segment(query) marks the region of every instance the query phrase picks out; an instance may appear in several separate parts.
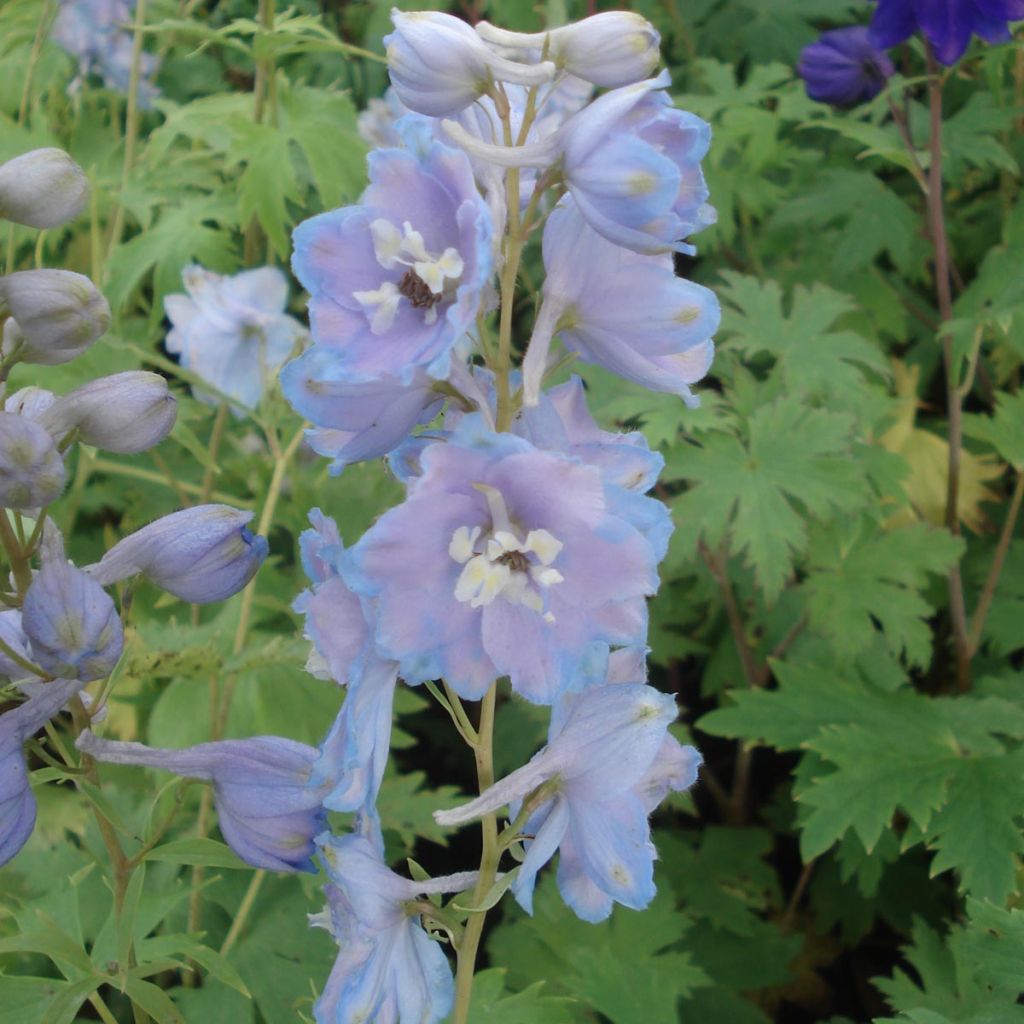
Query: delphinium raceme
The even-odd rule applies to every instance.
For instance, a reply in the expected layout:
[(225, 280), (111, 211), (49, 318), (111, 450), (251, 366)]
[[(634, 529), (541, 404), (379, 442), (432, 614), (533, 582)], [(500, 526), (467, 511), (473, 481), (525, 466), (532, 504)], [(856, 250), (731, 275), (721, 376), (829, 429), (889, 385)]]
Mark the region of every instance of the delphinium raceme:
[[(51, 513), (68, 480), (67, 465), (79, 443), (122, 455), (142, 452), (158, 444), (174, 426), (177, 405), (164, 378), (151, 372), (129, 371), (93, 379), (60, 396), (34, 384), (10, 394), (6, 381), (16, 364), (44, 367), (70, 362), (96, 342), (111, 324), (108, 302), (87, 277), (66, 270), (36, 269), (0, 276), (0, 395), (0, 546), (5, 566), (0, 595), (0, 692), (7, 709), (0, 717), (0, 866), (14, 858), (30, 837), (37, 813), (23, 750), (29, 742), (43, 759), (66, 758), (66, 773), (95, 793), (100, 781), (90, 751), (90, 724), (102, 721), (124, 645), (124, 627), (133, 589), (146, 579), (181, 600), (201, 604), (225, 599), (244, 587), (267, 555), (267, 542), (246, 527), (253, 514), (221, 505), (199, 505), (164, 516), (118, 542), (97, 563), (79, 568), (68, 556), (75, 537), (64, 538)], [(277, 866), (275, 838), (262, 827), (282, 776), (294, 777), (297, 763), (313, 754), (280, 740), (271, 739), (178, 760), (177, 767), (194, 777), (212, 779), (224, 811), (222, 827), (228, 842), (252, 858)], [(24, 226), (49, 230), (72, 220), (87, 206), (89, 189), (84, 172), (61, 150), (42, 148), (0, 164), (0, 217)], [(98, 797), (90, 797), (110, 859), (118, 911), (130, 876), (130, 863)], [(78, 763), (59, 741), (49, 753), (33, 738), (65, 709), (84, 754)], [(105, 588), (121, 582), (119, 603)], [(297, 812), (292, 800), (287, 815), (289, 827)], [(285, 857), (290, 864), (296, 855), (290, 842)]]
[[(318, 751), (292, 745), (264, 758), (265, 737), (169, 752), (83, 735), (79, 745), (100, 760), (151, 765), (212, 780), (223, 814), (243, 817), (255, 806), (238, 759), (249, 750), (257, 782), (277, 771), (279, 789), (265, 800), (269, 835), (282, 841), (270, 852), (232, 845), (255, 866), (311, 870), (313, 851), (326, 875), (326, 909), (313, 920), (335, 936), (340, 954), (314, 1009), (319, 1024), (467, 1022), (485, 911), (507, 892), (531, 911), (535, 879), (557, 852), (561, 898), (585, 921), (600, 921), (619, 903), (640, 911), (655, 895), (649, 815), (670, 790), (685, 790), (696, 780), (701, 755), (669, 734), (676, 702), (647, 683), (647, 599), (655, 593), (672, 526), (666, 506), (649, 496), (663, 463), (640, 434), (603, 431), (590, 414), (582, 381), (561, 372), (577, 358), (694, 406), (693, 388), (710, 366), (720, 310), (711, 291), (674, 275), (673, 253), (695, 251), (687, 238), (715, 220), (700, 166), (711, 137), (705, 122), (672, 106), (655, 29), (639, 15), (616, 11), (532, 36), (435, 13), (395, 13), (386, 43), (392, 90), (361, 122), (364, 134), (383, 144), (369, 155), (369, 185), (357, 204), (310, 217), (294, 233), (293, 271), (309, 295), (312, 344), (280, 373), (284, 396), (311, 425), (307, 440), (336, 474), (358, 461), (386, 456), (407, 497), (347, 547), (333, 518), (314, 508), (300, 551), (311, 585), (295, 602), (312, 645), (307, 669), (346, 688), (340, 711)], [(426, 688), (447, 712), (476, 764), (480, 795), (464, 807), (437, 811), (441, 824), (483, 823), (480, 864), (438, 878), (405, 878), (387, 865), (377, 803), (389, 753), (394, 695), (399, 682)], [(550, 708), (548, 742), (527, 764), (496, 781), (493, 740), (500, 695)], [(514, 330), (524, 250), (540, 242), (545, 275), (533, 330)], [(341, 836), (322, 827), (326, 810), (351, 813), (352, 829)], [(513, 338), (533, 334), (523, 354)], [(169, 304), (176, 331), (189, 330)]]

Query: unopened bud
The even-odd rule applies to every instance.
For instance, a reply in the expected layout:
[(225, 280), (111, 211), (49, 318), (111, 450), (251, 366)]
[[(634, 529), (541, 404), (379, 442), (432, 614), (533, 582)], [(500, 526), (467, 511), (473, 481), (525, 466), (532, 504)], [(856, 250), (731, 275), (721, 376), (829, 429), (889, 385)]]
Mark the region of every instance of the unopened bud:
[(652, 24), (638, 14), (626, 11), (610, 11), (593, 15), (580, 21), (546, 32), (529, 34), (506, 31), (483, 21), (476, 26), (477, 34), (487, 42), (511, 51), (543, 52), (559, 69), (601, 87), (614, 88), (638, 82), (649, 76), (658, 65), (660, 58), (660, 36)]
[(222, 505), (202, 505), (182, 510), (163, 517), (125, 538), (108, 551), (100, 562), (87, 568), (92, 577), (104, 585), (142, 573), (158, 586), (185, 601), (201, 604), (222, 600), (240, 591), (258, 569), (269, 551), (266, 538), (254, 535), (246, 528), (253, 514)]
[(66, 477), (64, 463), (50, 434), (40, 425), (25, 417), (7, 412), (0, 412), (0, 506), (22, 510), (38, 508), (47, 505), (59, 496), (63, 489)]
[[(20, 343), (19, 358), (26, 362), (53, 365), (70, 361), (86, 349), (108, 329), (111, 319), (109, 303), (87, 277), (70, 271), (50, 269), (16, 272), (0, 279), (0, 315), (7, 313), (17, 321), (18, 334), (13, 335), (11, 345)], [(5, 351), (8, 343), (8, 335), (5, 329)]]
[(64, 151), (56, 148), (43, 148), (34, 150), (0, 164), (0, 217), (30, 227), (41, 229), (52, 228), (71, 220), (80, 214), (88, 202), (89, 185), (83, 170)]
[(521, 64), (502, 57), (489, 48), (467, 23), (449, 14), (431, 11), (403, 12), (393, 8), (391, 17), (396, 30), (384, 38), (392, 84), (399, 99), (412, 111), (431, 116), (448, 116), (462, 111), (487, 92), (495, 80), (530, 86), (546, 83), (554, 78), (555, 68), (551, 63)]
[(87, 681), (107, 677), (118, 661), (123, 648), (123, 628), (113, 601), (96, 581), (66, 560), (62, 557), (46, 560), (26, 592), (22, 609), (22, 627), (29, 642), (32, 658), (45, 670), (57, 677)]
[(128, 454), (144, 451), (159, 443), (172, 429), (176, 416), (176, 401), (169, 392), (166, 380), (158, 374), (146, 371), (127, 371), (91, 381), (57, 399), (39, 415), (39, 421), (58, 441), (75, 429), (78, 440), (110, 452)]

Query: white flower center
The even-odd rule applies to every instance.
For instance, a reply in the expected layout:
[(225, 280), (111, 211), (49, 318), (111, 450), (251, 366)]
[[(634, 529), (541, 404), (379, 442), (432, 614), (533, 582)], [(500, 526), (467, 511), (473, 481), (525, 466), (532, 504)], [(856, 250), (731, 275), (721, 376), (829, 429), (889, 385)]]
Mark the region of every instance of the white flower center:
[(385, 270), (393, 270), (400, 266), (408, 268), (397, 284), (391, 280), (383, 281), (377, 290), (355, 291), (352, 296), (364, 307), (370, 317), (371, 332), (378, 335), (385, 333), (392, 327), (401, 301), (404, 297), (416, 308), (424, 309), (425, 324), (433, 324), (437, 318), (437, 306), (463, 273), (464, 262), (456, 248), (448, 247), (439, 255), (433, 255), (427, 250), (421, 234), (413, 229), (409, 222), (404, 222), (402, 232), (387, 219), (379, 218), (369, 224), (377, 261)]
[(546, 608), (545, 589), (563, 581), (563, 575), (552, 566), (564, 544), (545, 529), (530, 530), (523, 539), (512, 525), (501, 493), (491, 486), (475, 484), (487, 499), (491, 512), (492, 528), (485, 537), (480, 526), (461, 526), (454, 531), (449, 546), (449, 555), (464, 567), (455, 586), (455, 598), (475, 608), (490, 604), (499, 596), (512, 603), (523, 605), (542, 615), (547, 622), (554, 622), (554, 617)]

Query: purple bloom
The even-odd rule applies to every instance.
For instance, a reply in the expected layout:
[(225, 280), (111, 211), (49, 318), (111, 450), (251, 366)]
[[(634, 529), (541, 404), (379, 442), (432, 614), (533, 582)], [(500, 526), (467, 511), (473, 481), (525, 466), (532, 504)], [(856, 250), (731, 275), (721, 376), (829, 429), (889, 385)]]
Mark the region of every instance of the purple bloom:
[[(217, 274), (192, 264), (182, 271), (187, 294), (167, 295), (164, 300), (165, 310), (173, 326), (165, 342), (169, 352), (180, 356), (181, 365), (247, 410), (258, 404), (274, 374), (289, 356), (304, 333), (302, 325), (284, 312), (288, 296), (288, 281), (279, 269), (268, 267), (245, 271), (230, 277)], [(197, 397), (212, 404), (220, 400), (201, 391), (196, 392)]]
[(185, 601), (201, 604), (223, 600), (241, 590), (258, 570), (269, 550), (266, 539), (252, 534), (246, 525), (254, 515), (223, 505), (202, 505), (178, 511), (158, 519), (120, 541), (104, 555), (100, 562), (88, 567), (87, 571), (101, 584), (107, 585), (142, 573), (158, 586)]
[[(8, 609), (0, 612), (0, 639), (17, 654), (31, 662), (31, 657), (21, 621), (21, 611), (17, 609)], [(12, 659), (4, 652), (0, 650), (0, 674), (12, 681), (37, 678), (32, 675), (20, 664)]]
[(467, 156), (459, 151), (433, 142), (420, 154), (390, 148), (369, 154), (370, 183), (359, 204), (321, 214), (300, 224), (294, 232), (293, 271), (311, 295), (309, 307), (314, 342), (334, 350), (336, 357), (335, 379), (356, 382), (394, 376), (410, 385), (420, 369), (439, 379), (449, 374), (451, 349), (473, 325), (492, 269), (490, 215), (475, 183)]
[(531, 839), (512, 892), (529, 913), (537, 871), (559, 850), (558, 886), (566, 902), (583, 920), (598, 921), (608, 916), (614, 901), (635, 909), (643, 909), (654, 896), (653, 864), (656, 854), (650, 839), (649, 815), (669, 790), (685, 790), (694, 783), (701, 758), (694, 748), (680, 746), (666, 731), (677, 715), (674, 699), (640, 683), (614, 683), (591, 689), (574, 698), (567, 713), (554, 715), (548, 745), (526, 764), (459, 809), (434, 813), (439, 824), (460, 824), (510, 804), (514, 816), (525, 799), (536, 805), (522, 829)]
[(341, 950), (314, 1011), (317, 1024), (360, 1024), (371, 1021), (377, 1024), (437, 1024), (449, 1014), (454, 1000), (454, 986), (450, 967), (442, 947), (428, 936), (418, 921), (418, 914), (406, 905), (425, 894), (461, 891), (475, 885), (476, 873), (465, 873), (416, 882), (393, 873), (383, 862), (379, 845), (362, 835), (350, 835), (340, 839), (326, 836), (319, 839), (320, 855), (332, 883), (324, 887), (329, 902), (326, 912), (312, 921), (329, 929)]
[(409, 113), (409, 109), (402, 103), (393, 87), (389, 87), (382, 98), (374, 98), (370, 99), (365, 110), (357, 116), (357, 130), (361, 138), (369, 144), (372, 149), (401, 147), (403, 143), (402, 137), (396, 129), (396, 122)]
[(434, 380), (419, 370), (407, 384), (391, 376), (365, 382), (349, 382), (340, 371), (337, 350), (317, 344), (282, 370), (281, 383), (283, 394), (297, 412), (317, 426), (307, 432), (307, 441), (318, 454), (332, 456), (331, 473), (338, 474), (347, 465), (385, 455), (402, 443), (416, 426), (433, 418), (445, 400), (434, 388)]
[[(426, 446), (421, 455), (422, 475), (411, 479), (407, 501), (383, 515), (342, 561), (343, 577), (356, 593), (375, 601), (378, 649), (400, 663), (401, 676), (411, 683), (444, 677), (463, 697), (478, 699), (496, 677), (509, 674), (513, 688), (532, 701), (550, 703), (562, 690), (583, 684), (609, 645), (638, 643), (646, 633), (646, 596), (657, 590), (657, 550), (637, 520), (637, 507), (617, 508), (620, 489), (606, 482), (598, 469), (553, 452), (542, 452), (521, 438), (489, 431), (477, 414), (463, 418), (449, 440)], [(647, 509), (667, 519), (667, 510), (652, 499), (631, 495)]]
[(973, 32), (990, 43), (1004, 42), (1011, 38), (1007, 22), (1024, 19), (1024, 0), (879, 0), (870, 25), (870, 39), (875, 46), (884, 49), (898, 45), (918, 30), (922, 32), (942, 64), (949, 66), (957, 62), (966, 50)]
[(704, 377), (715, 352), (711, 338), (719, 323), (720, 309), (712, 291), (674, 275), (671, 255), (643, 256), (611, 243), (590, 228), (572, 200), (563, 200), (547, 219), (543, 243), (545, 269), (544, 299), (523, 366), (524, 401), (529, 405), (537, 402), (553, 334), (560, 334), (566, 347), (588, 362), (593, 362), (649, 389), (678, 394), (691, 406), (696, 403), (689, 386)]
[(27, 417), (4, 411), (0, 413), (0, 505), (17, 509), (33, 509), (47, 505), (60, 495), (65, 484), (66, 476), (64, 464), (51, 436), (45, 428)]
[(26, 592), (22, 609), (22, 628), (28, 640), (33, 660), (51, 675), (88, 681), (109, 676), (123, 651), (123, 628), (113, 600), (94, 579), (65, 560), (61, 544), (51, 557), (45, 557), (43, 564)]
[(228, 845), (246, 864), (273, 871), (315, 871), (311, 860), (315, 839), (327, 821), (322, 805), (322, 791), (309, 785), (310, 772), (318, 754), (314, 748), (288, 739), (269, 736), (204, 743), (180, 750), (153, 749), (138, 743), (104, 740), (85, 730), (77, 740), (78, 748), (97, 760), (108, 763), (146, 766), (212, 782), (220, 829)]
[(887, 79), (893, 75), (895, 70), (889, 58), (872, 44), (867, 27), (853, 26), (825, 32), (818, 41), (804, 48), (797, 69), (798, 73), (805, 81), (808, 94), (811, 99), (839, 107), (850, 107), (871, 99), (881, 91)]
[(24, 703), (0, 716), (0, 868), (20, 851), (31, 834), (36, 820), (36, 802), (31, 790), (22, 749), (25, 742), (59, 711), (75, 694), (82, 684), (76, 680), (61, 679), (44, 684)]
[(311, 785), (325, 788), (324, 805), (336, 811), (360, 811), (368, 818), (375, 819), (375, 803), (386, 765), (391, 737), (393, 697), (397, 679), (397, 663), (378, 657), (362, 603), (339, 576), (338, 566), (344, 551), (335, 521), (315, 509), (309, 513), (313, 529), (304, 531), (300, 538), (303, 566), (314, 585), (295, 600), (293, 608), (305, 616), (305, 634), (315, 644), (308, 668), (318, 675), (325, 674), (347, 687), (346, 699), (324, 742), (311, 776)]

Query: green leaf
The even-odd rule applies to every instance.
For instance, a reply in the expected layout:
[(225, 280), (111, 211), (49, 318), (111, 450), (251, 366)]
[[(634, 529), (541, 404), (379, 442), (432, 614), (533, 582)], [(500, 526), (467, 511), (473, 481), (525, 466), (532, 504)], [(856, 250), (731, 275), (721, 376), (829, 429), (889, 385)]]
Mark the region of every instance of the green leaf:
[(469, 1020), (471, 1024), (569, 1024), (573, 1019), (569, 1010), (570, 1000), (563, 997), (555, 997), (542, 994), (545, 983), (540, 981), (519, 992), (510, 994), (505, 991), (506, 970), (495, 968), (478, 972), (473, 979), (473, 995)]
[(806, 585), (808, 593), (807, 607), (812, 625), (830, 638), (837, 653), (844, 660), (869, 647), (880, 625), (890, 652), (904, 656), (910, 664), (925, 667), (931, 656), (932, 634), (926, 620), (935, 610), (921, 594), (934, 575), (944, 575), (964, 552), (964, 542), (943, 530), (921, 523), (883, 533), (866, 519), (853, 538), (817, 546)]
[(148, 961), (170, 956), (183, 955), (194, 960), (206, 969), (210, 976), (222, 982), (248, 999), (252, 997), (244, 981), (228, 960), (215, 950), (188, 935), (178, 934), (170, 934), (144, 939), (139, 943), (138, 952), (141, 960)]
[(250, 870), (249, 866), (242, 861), (224, 844), (210, 838), (199, 837), (174, 840), (158, 846), (147, 854), (147, 860), (239, 870)]
[(853, 331), (836, 329), (836, 322), (857, 308), (850, 297), (819, 284), (808, 289), (797, 285), (790, 303), (784, 303), (783, 291), (778, 283), (727, 271), (722, 274), (728, 285), (718, 293), (724, 304), (722, 327), (728, 338), (724, 346), (738, 348), (747, 358), (766, 352), (772, 356), (788, 394), (801, 393), (816, 396), (834, 395), (850, 401), (865, 387), (863, 367), (883, 376), (888, 376), (888, 366), (878, 346)]
[(13, 976), (0, 974), (0, 1024), (40, 1024), (47, 1007), (62, 994), (68, 983), (54, 978), (42, 978), (26, 976)]
[(97, 974), (78, 979), (64, 986), (58, 994), (47, 1007), (39, 1024), (70, 1024), (75, 1019), (79, 1007), (107, 980)]
[(272, 126), (241, 122), (236, 128), (236, 147), (232, 153), (245, 166), (237, 181), (239, 221), (245, 225), (253, 216), (257, 217), (279, 257), (284, 259), (290, 251), (288, 201), (298, 201), (300, 194), (291, 157), (289, 139)]
[(1013, 393), (996, 392), (994, 415), (966, 414), (963, 419), (964, 432), (969, 436), (990, 444), (1002, 458), (1019, 472), (1024, 471), (1024, 392)]
[(947, 785), (958, 755), (954, 739), (948, 728), (923, 722), (907, 727), (912, 718), (895, 719), (884, 730), (850, 726), (831, 727), (806, 744), (834, 764), (837, 770), (817, 778), (798, 798), (809, 810), (802, 823), (801, 850), (805, 861), (822, 853), (852, 827), (868, 852), (872, 851), (897, 808), (903, 809), (920, 828), (927, 828), (933, 814), (945, 801)]
[(863, 503), (867, 495), (861, 469), (849, 456), (850, 417), (808, 408), (796, 397), (786, 396), (756, 410), (749, 419), (749, 440), (717, 432), (705, 435), (699, 444), (679, 446), (670, 453), (666, 474), (690, 482), (690, 488), (672, 502), (682, 540), (695, 546), (701, 537), (714, 547), (728, 528), (734, 553), (745, 554), (770, 605), (779, 595), (797, 557), (807, 547), (807, 516), (820, 519), (836, 511), (851, 511)]
[(179, 1010), (161, 988), (130, 973), (125, 980), (125, 992), (134, 1003), (153, 1017), (158, 1024), (187, 1024)]
[(1024, 776), (1024, 752), (1018, 751), (1010, 755), (960, 759), (951, 778), (947, 803), (932, 819), (928, 832), (928, 840), (936, 846), (937, 852), (932, 865), (933, 875), (952, 868), (959, 872), (962, 887), (974, 896), (1001, 904), (1014, 892), (1018, 858), (1024, 851), (1024, 837), (1017, 822), (1021, 814), (1021, 780)]

